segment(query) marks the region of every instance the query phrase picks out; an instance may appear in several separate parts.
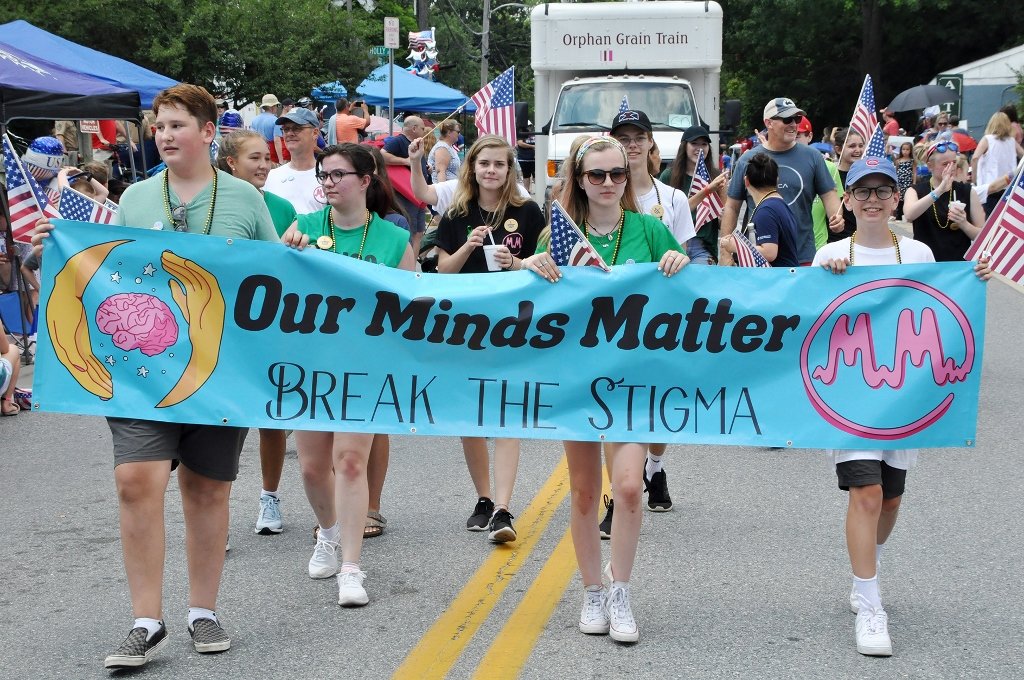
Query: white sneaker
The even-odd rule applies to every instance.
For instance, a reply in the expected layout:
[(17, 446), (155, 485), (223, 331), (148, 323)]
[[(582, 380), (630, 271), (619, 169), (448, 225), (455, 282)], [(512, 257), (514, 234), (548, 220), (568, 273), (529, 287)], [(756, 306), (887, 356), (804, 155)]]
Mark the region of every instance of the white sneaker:
[(579, 626), (580, 631), (589, 635), (603, 635), (609, 633), (609, 617), (604, 607), (605, 589), (595, 591), (585, 590), (583, 604), (580, 617)]
[(866, 601), (861, 601), (860, 610), (857, 616), (855, 627), (857, 646), (857, 650), (860, 654), (875, 656), (892, 656), (892, 645), (887, 626), (887, 613), (881, 608), (871, 609)]
[(344, 607), (362, 606), (368, 604), (368, 595), (362, 584), (366, 576), (365, 572), (359, 570), (341, 572), (337, 574), (337, 579), (339, 595), (338, 604)]
[(628, 586), (613, 586), (607, 592), (605, 598), (605, 608), (609, 622), (609, 633), (611, 638), (620, 642), (636, 642), (639, 638), (639, 632), (631, 610)]
[(321, 539), (318, 535), (316, 544), (312, 556), (309, 561), (308, 570), (310, 578), (317, 579), (323, 579), (333, 577), (338, 571), (338, 559), (337, 552), (339, 544), (337, 542)]
[(283, 528), (282, 517), (280, 506), (280, 498), (267, 495), (261, 495), (259, 501), (260, 507), (255, 527), (255, 534), (267, 535), (281, 533)]

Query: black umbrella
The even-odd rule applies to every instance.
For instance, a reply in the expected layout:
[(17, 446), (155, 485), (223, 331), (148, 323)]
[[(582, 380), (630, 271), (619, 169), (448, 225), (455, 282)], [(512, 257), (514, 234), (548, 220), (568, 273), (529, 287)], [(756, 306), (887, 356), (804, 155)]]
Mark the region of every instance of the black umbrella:
[(939, 85), (919, 85), (910, 88), (898, 94), (888, 106), (895, 112), (908, 111), (922, 109), (939, 104), (957, 101), (959, 97), (956, 91)]

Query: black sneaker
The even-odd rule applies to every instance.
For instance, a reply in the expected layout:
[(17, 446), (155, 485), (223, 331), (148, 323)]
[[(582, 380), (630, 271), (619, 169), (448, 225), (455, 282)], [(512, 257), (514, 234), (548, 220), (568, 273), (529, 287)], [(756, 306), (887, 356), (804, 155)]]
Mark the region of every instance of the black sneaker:
[(218, 622), (209, 618), (198, 618), (187, 628), (193, 640), (195, 650), (200, 653), (214, 653), (229, 650), (231, 643), (229, 637)]
[(667, 481), (667, 476), (664, 470), (660, 470), (653, 475), (649, 481), (644, 473), (644, 481), (648, 497), (647, 505), (649, 510), (655, 512), (666, 512), (672, 509), (672, 501), (668, 490)]
[(488, 537), (491, 542), (498, 543), (503, 543), (516, 540), (517, 535), (512, 524), (513, 517), (506, 509), (498, 509), (490, 520), (489, 526), (490, 532)]
[(111, 654), (106, 657), (104, 664), (105, 668), (123, 668), (140, 667), (149, 661), (150, 657), (162, 647), (167, 641), (167, 631), (165, 626), (161, 625), (160, 629), (150, 638), (146, 627), (139, 627), (132, 629), (128, 635), (117, 649)]
[(476, 505), (472, 514), (466, 523), (467, 530), (472, 531), (483, 531), (487, 530), (491, 517), (494, 512), (494, 504), (491, 499), (484, 497), (480, 497)]
[(604, 495), (603, 500), (606, 510), (606, 515), (599, 525), (601, 539), (606, 540), (610, 539), (612, 526), (614, 505), (614, 499), (609, 499), (608, 495)]

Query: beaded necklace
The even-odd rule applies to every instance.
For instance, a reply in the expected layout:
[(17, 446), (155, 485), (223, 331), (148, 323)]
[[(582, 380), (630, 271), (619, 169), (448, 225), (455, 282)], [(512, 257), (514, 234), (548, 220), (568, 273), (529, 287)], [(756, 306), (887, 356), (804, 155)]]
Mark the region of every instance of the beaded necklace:
[(657, 184), (653, 175), (650, 175), (656, 196), (657, 205), (653, 206), (650, 214), (660, 219), (665, 215), (665, 209), (661, 202), (660, 193), (658, 189)]
[[(902, 262), (898, 239), (895, 233), (890, 228), (889, 232), (891, 236), (897, 260), (897, 264), (902, 264)], [(856, 232), (850, 235), (849, 258), (850, 267), (854, 264), (854, 245), (856, 236)]]
[[(615, 266), (621, 243), (624, 221), (625, 210), (620, 209), (620, 216), (617, 225), (612, 231), (617, 233), (615, 244), (612, 257), (609, 266)], [(584, 235), (589, 241), (589, 223), (586, 219), (584, 222)], [(595, 234), (598, 236), (606, 236), (610, 241), (612, 232), (605, 235), (601, 234)], [(601, 247), (607, 247), (608, 244), (601, 243)]]
[(937, 201), (933, 201), (932, 210), (936, 224), (941, 229), (947, 229), (958, 230), (960, 226), (951, 221), (948, 214), (948, 206), (953, 197), (953, 190), (952, 185), (947, 196), (947, 220), (945, 225), (940, 224), (938, 213), (936, 207)]
[[(329, 246), (321, 249), (329, 249), (333, 252), (337, 253), (336, 247), (335, 228), (333, 217), (333, 208), (328, 210), (328, 225), (330, 234), (329, 237), (331, 242)], [(363, 260), (363, 254), (368, 232), (368, 228), (371, 220), (371, 215), (370, 211), (366, 210), (366, 215), (364, 227), (359, 249), (355, 259)]]
[[(214, 172), (210, 203), (203, 231), (203, 235), (209, 235), (212, 223), (217, 195), (217, 172), (214, 168)], [(163, 191), (165, 211), (172, 225), (175, 223), (170, 203), (169, 183), (168, 170), (165, 170), (163, 174)], [(187, 223), (187, 204), (182, 202), (181, 206), (186, 208), (186, 225)]]
[(754, 217), (759, 207), (769, 198), (773, 195), (779, 195), (781, 200), (781, 196), (777, 190), (770, 190), (763, 196), (761, 200), (757, 202), (750, 216), (749, 222), (752, 222)]

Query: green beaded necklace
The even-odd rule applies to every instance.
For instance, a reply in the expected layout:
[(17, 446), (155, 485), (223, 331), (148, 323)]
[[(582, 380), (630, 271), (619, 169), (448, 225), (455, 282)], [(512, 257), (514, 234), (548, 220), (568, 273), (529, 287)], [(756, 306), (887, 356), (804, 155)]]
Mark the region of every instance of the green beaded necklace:
[[(363, 254), (368, 232), (368, 228), (371, 220), (371, 214), (369, 210), (366, 210), (366, 215), (364, 227), (359, 249), (356, 259), (363, 260)], [(329, 249), (333, 252), (337, 253), (336, 247), (335, 228), (333, 217), (333, 209), (328, 209), (328, 224), (331, 242)]]
[[(218, 182), (216, 169), (214, 169), (214, 173), (211, 194), (210, 203), (203, 231), (203, 235), (209, 235), (211, 227), (216, 203)], [(163, 191), (165, 211), (170, 221), (172, 228), (175, 223), (170, 203), (169, 182), (168, 169), (163, 172)], [(185, 207), (186, 213), (186, 226), (187, 224), (187, 204), (183, 203), (178, 207)]]
[[(609, 262), (609, 266), (615, 266), (621, 243), (625, 211), (620, 208), (620, 215), (618, 223), (615, 229), (617, 232), (616, 240), (611, 261)], [(584, 235), (589, 241), (589, 224), (587, 220), (584, 220)]]

